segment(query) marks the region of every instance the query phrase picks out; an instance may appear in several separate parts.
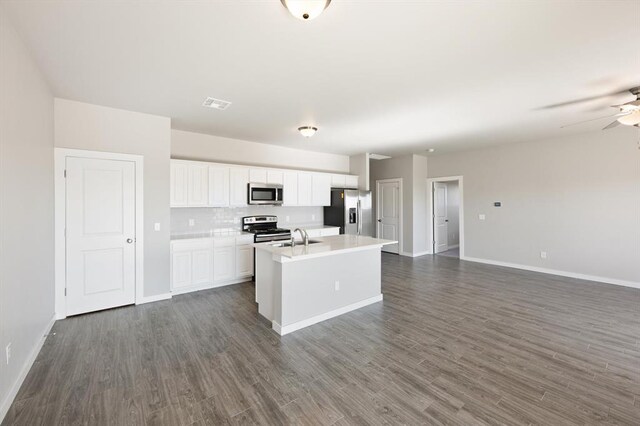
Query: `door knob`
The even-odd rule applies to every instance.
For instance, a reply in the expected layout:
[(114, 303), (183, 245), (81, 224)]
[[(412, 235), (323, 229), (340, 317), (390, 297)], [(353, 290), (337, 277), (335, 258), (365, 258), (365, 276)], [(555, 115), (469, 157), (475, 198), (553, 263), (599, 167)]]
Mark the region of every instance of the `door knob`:
[(133, 243), (133, 239), (129, 238), (125, 241), (130, 244)]
[(377, 221), (381, 223), (383, 221), (381, 219), (377, 219)]

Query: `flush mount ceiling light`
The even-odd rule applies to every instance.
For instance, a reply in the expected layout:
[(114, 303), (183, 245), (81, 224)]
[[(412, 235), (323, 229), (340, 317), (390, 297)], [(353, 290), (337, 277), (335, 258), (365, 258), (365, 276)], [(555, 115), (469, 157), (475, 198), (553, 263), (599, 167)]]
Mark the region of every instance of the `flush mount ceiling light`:
[(331, 0), (281, 0), (282, 3), (294, 17), (303, 20), (312, 20), (321, 14), (327, 7), (330, 4)]
[(303, 126), (298, 128), (298, 130), (305, 138), (309, 138), (313, 136), (316, 132), (318, 130), (316, 127), (308, 126)]
[(231, 102), (218, 99), (210, 97), (207, 97), (203, 103), (202, 106), (209, 108), (211, 108), (220, 110), (224, 110), (228, 108), (231, 104)]
[(427, 152), (431, 153), (435, 152), (435, 149), (434, 148), (430, 148), (426, 150), (428, 151)]

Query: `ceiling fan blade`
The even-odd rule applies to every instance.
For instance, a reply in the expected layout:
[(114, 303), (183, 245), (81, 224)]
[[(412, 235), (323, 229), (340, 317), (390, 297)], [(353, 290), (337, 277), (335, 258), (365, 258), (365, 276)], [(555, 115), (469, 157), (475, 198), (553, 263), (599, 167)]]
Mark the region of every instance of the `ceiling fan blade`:
[(621, 124), (616, 120), (605, 127), (601, 130), (605, 130), (613, 128)]
[(551, 109), (573, 105), (582, 103), (607, 97), (619, 95), (627, 93), (628, 94), (633, 94), (630, 89), (621, 90), (599, 95), (584, 98), (575, 100), (569, 101), (548, 105), (538, 108), (540, 110)]
[(632, 112), (622, 112), (617, 114), (600, 117), (582, 121), (573, 123), (566, 125), (560, 127), (564, 128), (576, 125), (599, 120), (607, 118), (618, 117), (628, 115)]

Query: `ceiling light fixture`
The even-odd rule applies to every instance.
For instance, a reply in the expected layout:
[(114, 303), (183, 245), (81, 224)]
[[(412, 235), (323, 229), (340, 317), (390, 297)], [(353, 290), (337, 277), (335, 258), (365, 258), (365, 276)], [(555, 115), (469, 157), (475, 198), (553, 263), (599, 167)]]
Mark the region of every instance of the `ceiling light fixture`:
[(305, 138), (309, 138), (313, 136), (316, 132), (318, 130), (316, 127), (310, 126), (303, 126), (298, 128), (298, 130)]
[(302, 20), (311, 20), (317, 17), (327, 8), (331, 1), (332, 0), (281, 0), (282, 3), (293, 16)]
[(430, 148), (426, 150), (430, 153), (436, 152), (435, 151), (435, 149), (434, 148)]

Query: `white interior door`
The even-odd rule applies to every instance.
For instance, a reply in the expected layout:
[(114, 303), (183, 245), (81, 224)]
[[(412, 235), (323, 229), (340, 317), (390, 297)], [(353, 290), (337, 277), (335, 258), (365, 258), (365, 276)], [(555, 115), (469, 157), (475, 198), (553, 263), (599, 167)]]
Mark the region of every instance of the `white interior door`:
[[(388, 182), (378, 182), (377, 187), (377, 232), (378, 238), (401, 241), (400, 228), (401, 214), (400, 181), (390, 181)], [(383, 246), (382, 251), (399, 254), (399, 244)]]
[(433, 195), (434, 200), (433, 205), (434, 210), (433, 214), (434, 226), (434, 252), (439, 253), (448, 250), (448, 228), (447, 205), (447, 187), (445, 183), (434, 182)]
[(66, 165), (66, 314), (72, 315), (135, 303), (135, 162), (129, 161), (67, 157)]

